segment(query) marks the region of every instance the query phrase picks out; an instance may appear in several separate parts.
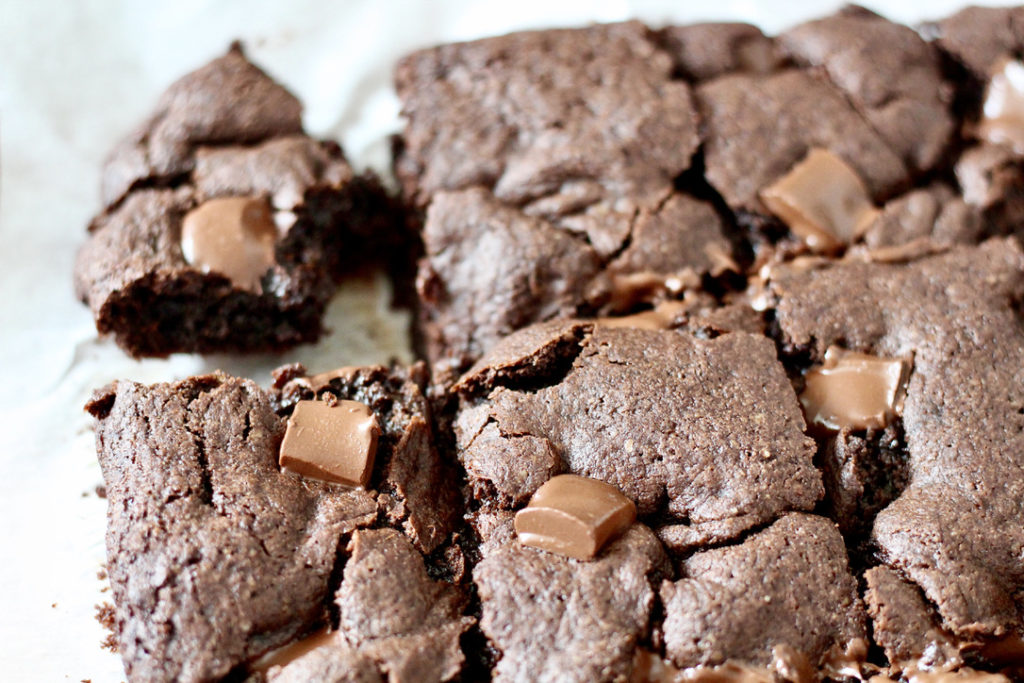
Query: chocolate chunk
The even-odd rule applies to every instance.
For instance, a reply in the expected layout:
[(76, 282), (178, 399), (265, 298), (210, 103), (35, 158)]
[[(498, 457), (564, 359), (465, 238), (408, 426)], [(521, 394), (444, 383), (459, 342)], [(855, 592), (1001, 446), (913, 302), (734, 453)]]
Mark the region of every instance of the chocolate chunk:
[(648, 631), (656, 596), (652, 586), (671, 570), (660, 544), (647, 527), (635, 523), (594, 561), (584, 562), (524, 547), (509, 533), (496, 532), (481, 548), (484, 556), (472, 572), (481, 602), (481, 630), (500, 655), (492, 674), (495, 680), (537, 680), (584, 681), (625, 679), (631, 671), (634, 649)]
[(703, 83), (696, 90), (698, 103), (707, 129), (705, 148), (706, 178), (734, 211), (765, 214), (766, 210), (758, 198), (758, 193), (787, 173), (814, 148), (828, 149), (850, 166), (867, 187), (870, 197), (878, 202), (908, 182), (908, 168), (884, 139), (855, 111), (841, 92), (829, 83), (805, 71), (788, 69), (766, 77), (741, 74), (732, 74)]
[(760, 197), (769, 210), (784, 221), (813, 251), (832, 251), (857, 239), (876, 216), (877, 212), (860, 178), (844, 161), (826, 149), (811, 149), (805, 158), (784, 176), (760, 192)]
[(775, 660), (780, 658), (787, 669), (809, 665), (815, 670), (831, 649), (846, 650), (851, 641), (865, 638), (864, 611), (857, 595), (857, 583), (848, 570), (846, 548), (838, 531), (830, 521), (810, 514), (787, 514), (766, 529), (751, 536), (738, 545), (699, 552), (682, 563), (682, 577), (674, 583), (664, 582), (660, 591), (666, 614), (663, 630), (667, 656), (678, 667), (711, 666), (731, 661), (745, 665), (778, 667)]
[(354, 401), (343, 400), (333, 404), (323, 401), (302, 400), (295, 404), (280, 451), (279, 463), (283, 470), (304, 476), (354, 487), (366, 486), (372, 472), (380, 430), (373, 412), (364, 404)]
[(1024, 254), (1014, 239), (996, 239), (976, 247), (962, 246), (905, 264), (844, 262), (774, 281), (771, 286), (779, 300), (775, 313), (785, 349), (803, 349), (817, 360), (831, 344), (893, 358), (913, 353), (914, 369), (906, 391), (902, 420), (908, 456), (909, 482), (898, 498), (876, 517), (871, 537), (884, 563), (918, 586), (940, 616), (942, 627), (960, 639), (993, 636), (1019, 628), (1024, 580), (1019, 559), (1024, 542), (1024, 516), (1020, 503), (1024, 493), (1024, 359), (1018, 303), (1024, 296)]
[(632, 501), (624, 496), (613, 486), (597, 480), (567, 474), (553, 477), (537, 489), (526, 508), (516, 513), (515, 526), (521, 544), (582, 560), (593, 559), (607, 543), (617, 537), (631, 525), (636, 517), (636, 508)]
[(800, 397), (808, 422), (834, 430), (849, 429), (884, 428), (901, 412), (903, 395), (910, 366), (908, 362), (897, 359), (888, 359), (850, 351), (834, 346), (826, 350), (822, 367), (810, 370), (805, 376), (806, 387)]
[(982, 117), (978, 124), (977, 131), (978, 137), (993, 144), (1005, 144), (1013, 148), (1017, 155), (1024, 155), (1024, 65), (1021, 61), (1006, 59), (992, 74), (987, 87), (982, 107)]
[(606, 327), (632, 327), (656, 330), (667, 330), (677, 326), (682, 323), (689, 309), (685, 303), (676, 301), (666, 301), (658, 304), (651, 310), (642, 312), (627, 316), (613, 317), (603, 317), (595, 320), (596, 324)]
[(844, 92), (853, 104), (911, 169), (922, 171), (934, 167), (940, 160), (954, 129), (954, 122), (950, 112), (953, 88), (943, 80), (938, 51), (911, 28), (894, 23), (862, 7), (847, 6), (831, 16), (804, 23), (786, 31), (777, 40), (801, 65), (823, 68), (832, 83)]
[(453, 473), (438, 453), (430, 408), (423, 392), (427, 374), (421, 363), (408, 368), (376, 366), (343, 368), (309, 378), (301, 366), (289, 366), (283, 385), (276, 387), (274, 398), (280, 414), (287, 414), (296, 403), (318, 397), (325, 402), (357, 401), (371, 408), (380, 428), (374, 467), (380, 474), (380, 480), (372, 480), (372, 486), (379, 491), (377, 501), (382, 517), (395, 527), (401, 529), (421, 552), (430, 553), (439, 547), (454, 528), (461, 513)]
[[(635, 502), (641, 515), (663, 510), (700, 534), (707, 525), (718, 528), (726, 521), (742, 520), (732, 527), (732, 534), (771, 519), (784, 509), (810, 509), (822, 493), (820, 477), (811, 462), (815, 445), (804, 435), (805, 426), (796, 397), (768, 338), (735, 332), (704, 341), (681, 332), (601, 327), (568, 322), (521, 330), (500, 343), (462, 379), (459, 386), (480, 398), (463, 395), (455, 424), (457, 454), (484, 505), (513, 505), (528, 498), (537, 484), (562, 471), (598, 479), (614, 485)], [(527, 359), (536, 357), (537, 349), (558, 349), (556, 366), (532, 366)]]
[(182, 222), (181, 250), (186, 261), (203, 272), (215, 272), (225, 275), (238, 287), (259, 293), (262, 289), (260, 281), (274, 263), (274, 245), (278, 234), (267, 201), (257, 197), (226, 197), (206, 201), (186, 214)]

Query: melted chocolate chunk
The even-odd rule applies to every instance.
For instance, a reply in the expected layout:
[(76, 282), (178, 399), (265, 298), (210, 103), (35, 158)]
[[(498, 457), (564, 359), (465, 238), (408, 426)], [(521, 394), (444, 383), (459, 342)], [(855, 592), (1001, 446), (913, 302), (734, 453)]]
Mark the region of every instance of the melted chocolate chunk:
[(833, 251), (856, 240), (878, 214), (861, 180), (851, 168), (837, 156), (825, 149), (812, 149), (805, 158), (784, 176), (760, 192), (761, 201), (814, 251)]
[(369, 407), (356, 401), (337, 401), (333, 403), (303, 400), (295, 404), (281, 446), (279, 461), (282, 470), (303, 476), (353, 487), (364, 487), (368, 483), (373, 467), (380, 430), (375, 417)]
[(185, 215), (182, 222), (181, 250), (186, 261), (205, 273), (213, 271), (225, 275), (238, 287), (260, 293), (262, 276), (274, 265), (274, 249), (277, 233), (269, 207), (264, 199), (252, 197), (226, 197), (206, 201)]
[(636, 508), (632, 501), (624, 496), (614, 487), (603, 482), (574, 475), (558, 475), (541, 485), (531, 498), (527, 506), (516, 514), (515, 526), (518, 537), (522, 544), (582, 560), (593, 559), (607, 543), (619, 535), (632, 524), (636, 517)]
[(826, 350), (823, 365), (808, 372), (805, 377), (805, 388), (800, 397), (808, 422), (833, 430), (848, 429), (884, 428), (901, 412), (903, 395), (910, 364), (902, 360), (880, 358), (866, 354), (847, 351), (833, 346)]

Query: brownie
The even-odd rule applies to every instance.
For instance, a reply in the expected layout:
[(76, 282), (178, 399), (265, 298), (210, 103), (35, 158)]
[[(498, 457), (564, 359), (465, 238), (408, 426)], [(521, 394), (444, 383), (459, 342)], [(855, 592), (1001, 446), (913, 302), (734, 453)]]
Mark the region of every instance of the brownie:
[(676, 179), (688, 169), (698, 145), (697, 118), (688, 83), (672, 78), (673, 62), (657, 36), (637, 21), (582, 29), (528, 32), (423, 50), (405, 57), (396, 68), (396, 85), (407, 122), (395, 168), (408, 196), (427, 209), (424, 230), (425, 259), (421, 262), (418, 285), (427, 355), (450, 379), (466, 369), (501, 336), (534, 322), (586, 310), (636, 307), (696, 285), (704, 274), (718, 275), (735, 265), (730, 241), (713, 206), (700, 198), (673, 192)]
[(665, 542), (676, 548), (729, 539), (790, 509), (811, 509), (822, 494), (821, 478), (812, 463), (815, 443), (804, 435), (804, 419), (783, 367), (776, 361), (774, 345), (765, 337), (735, 331), (704, 341), (686, 333), (567, 321), (541, 324), (517, 332), (496, 345), (455, 386), (461, 394), (455, 425), (456, 451), (479, 505), (507, 507), (523, 503), (544, 480), (564, 471), (612, 483), (636, 503), (640, 516), (657, 516)]
[(907, 263), (839, 262), (806, 272), (784, 275), (771, 283), (782, 340), (789, 352), (820, 359), (826, 348), (834, 344), (887, 357), (914, 357), (902, 415), (909, 481), (893, 502), (877, 514), (871, 537), (883, 562), (915, 585), (935, 608), (943, 628), (965, 642), (1019, 633), (1022, 611), (1019, 553), (1024, 541), (1020, 502), (1024, 489), (1024, 477), (1019, 476), (1024, 398), (1020, 395), (1021, 333), (1018, 304), (1024, 291), (1024, 254), (1015, 239), (998, 239), (975, 247), (963, 246)]
[[(446, 589), (425, 579), (421, 553), (435, 550), (451, 532), (457, 509), (448, 471), (436, 453), (425, 400), (416, 382), (418, 369), (346, 368), (320, 390), (323, 400), (357, 399), (369, 406), (380, 429), (375, 468), (367, 489), (343, 487), (284, 472), (278, 466), (278, 455), (292, 406), (280, 397), (300, 391), (291, 387), (271, 393), (248, 381), (217, 374), (150, 386), (120, 381), (98, 392), (87, 407), (97, 420), (97, 449), (108, 493), (108, 568), (115, 603), (117, 644), (130, 680), (210, 680), (241, 672), (265, 653), (332, 623), (330, 599), (340, 573), (354, 584), (339, 591), (340, 613), (352, 618), (347, 637), (352, 647), (389, 667), (406, 666), (404, 658), (446, 652), (445, 672), (459, 667), (451, 643), (465, 625), (451, 606), (431, 617), (423, 605), (436, 602)], [(410, 595), (392, 609), (410, 612), (376, 631), (358, 624), (368, 599), (359, 587), (361, 563), (375, 563), (379, 551), (400, 575), (400, 580)], [(347, 551), (345, 541), (356, 528), (393, 527), (403, 532), (371, 532), (365, 560), (357, 536)], [(302, 381), (294, 367), (278, 375), (294, 384)], [(373, 597), (372, 610), (380, 614), (379, 597)]]
[(175, 352), (279, 350), (318, 338), (324, 309), (342, 274), (368, 261), (400, 263), (398, 254), (409, 239), (403, 215), (373, 175), (356, 175), (335, 143), (315, 140), (303, 133), (299, 100), (248, 61), (236, 43), (228, 53), (174, 83), (161, 98), (153, 115), (114, 149), (103, 170), (103, 211), (90, 223), (88, 240), (79, 251), (74, 274), (76, 293), (91, 308), (99, 333), (110, 334), (131, 356), (162, 356)]
[(489, 188), (500, 201), (522, 207), (524, 211), (588, 236), (595, 246), (610, 234), (619, 234), (637, 209), (652, 208), (670, 193), (674, 177), (687, 168), (698, 143), (696, 118), (688, 84), (671, 79), (672, 61), (656, 44), (649, 30), (637, 21), (579, 29), (526, 32), (418, 51), (400, 60), (394, 79), (408, 121), (396, 170), (408, 194), (423, 205), (439, 190), (459, 190), (478, 185)]
[[(652, 29), (636, 22), (515, 34), (420, 50), (400, 60), (394, 79), (407, 124), (394, 153), (403, 198), (422, 219), (422, 252), (416, 284), (422, 362), (409, 367), (344, 367), (317, 375), (296, 364), (276, 370), (270, 390), (219, 373), (150, 387), (119, 381), (90, 402), (110, 503), (108, 535), (117, 640), (130, 680), (332, 681), (1018, 680), (1024, 678), (1024, 436), (1024, 251), (1020, 244), (1024, 98), (1020, 9), (971, 9), (915, 31), (856, 6), (770, 36), (747, 24), (710, 23)], [(316, 201), (370, 182), (354, 175), (335, 146), (305, 137), (287, 93), (234, 52), (171, 90), (155, 116), (114, 154), (94, 237), (135, 244), (129, 264), (141, 272), (152, 258), (173, 271), (179, 235), (202, 228), (184, 218), (212, 199), (262, 200), (300, 226), (316, 222)], [(338, 249), (295, 237), (311, 286), (329, 294), (334, 280), (311, 273), (344, 270)], [(244, 116), (213, 103), (192, 111), (188, 92), (255, 80)], [(247, 286), (286, 282), (289, 251), (277, 245), (275, 269)], [(227, 204), (248, 222), (260, 217), (250, 205)]]

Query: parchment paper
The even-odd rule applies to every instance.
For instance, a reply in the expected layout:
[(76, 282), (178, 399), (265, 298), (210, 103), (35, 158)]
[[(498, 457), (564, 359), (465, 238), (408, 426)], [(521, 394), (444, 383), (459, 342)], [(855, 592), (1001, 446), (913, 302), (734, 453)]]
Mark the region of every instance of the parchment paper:
[[(0, 361), (4, 388), (0, 393), (0, 611), (0, 679), (11, 681), (123, 681), (119, 657), (99, 648), (105, 633), (94, 618), (94, 605), (109, 600), (105, 582), (96, 577), (106, 557), (103, 544), (105, 503), (94, 491), (101, 478), (94, 451), (91, 421), (81, 408), (93, 389), (119, 378), (150, 382), (170, 380), (217, 368), (267, 383), (272, 367), (299, 359), (315, 372), (343, 365), (410, 359), (405, 314), (388, 311), (388, 282), (379, 275), (348, 281), (330, 307), (327, 324), (336, 331), (320, 343), (280, 356), (177, 356), (164, 360), (131, 361), (107, 339), (97, 339), (88, 310), (73, 298), (70, 274), (75, 251), (98, 204), (98, 171), (111, 145), (147, 114), (161, 91), (173, 80), (222, 53), (233, 38), (242, 38), (252, 59), (293, 90), (304, 101), (306, 126), (313, 134), (340, 138), (353, 164), (388, 172), (388, 135), (400, 129), (397, 101), (391, 87), (391, 68), (398, 56), (418, 47), (518, 30), (640, 18), (657, 25), (705, 20), (744, 20), (773, 33), (801, 20), (833, 11), (839, 2), (677, 2), (670, 0), (519, 0), (509, 3), (467, 1), (219, 2), (196, 0), (169, 2), (0, 0)], [(954, 0), (866, 3), (891, 18), (910, 23), (946, 15), (961, 5)]]

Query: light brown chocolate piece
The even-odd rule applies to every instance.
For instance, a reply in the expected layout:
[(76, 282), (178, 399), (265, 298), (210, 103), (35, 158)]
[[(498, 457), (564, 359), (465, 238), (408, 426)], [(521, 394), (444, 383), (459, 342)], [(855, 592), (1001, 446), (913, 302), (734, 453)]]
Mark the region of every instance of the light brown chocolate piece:
[(987, 87), (983, 106), (982, 117), (978, 125), (977, 134), (979, 138), (995, 144), (1004, 144), (1012, 147), (1016, 154), (1024, 156), (1024, 65), (1021, 61), (1008, 59), (1002, 62), (994, 72)]
[(636, 505), (612, 485), (590, 478), (567, 474), (553, 477), (536, 490), (527, 506), (515, 515), (515, 528), (521, 544), (582, 560), (593, 559), (604, 546), (627, 529), (636, 518)]
[(902, 409), (901, 405), (910, 364), (903, 359), (888, 359), (850, 351), (833, 346), (826, 349), (824, 366), (806, 372), (806, 387), (800, 397), (808, 422), (834, 430), (845, 428), (861, 429), (868, 428), (884, 428)]
[(340, 639), (337, 631), (332, 632), (323, 628), (305, 637), (299, 639), (267, 653), (249, 665), (249, 671), (267, 673), (272, 667), (284, 667), (307, 654), (318, 648), (331, 645)]
[(368, 483), (373, 467), (380, 430), (374, 413), (363, 403), (345, 400), (337, 401), (332, 405), (325, 401), (303, 400), (296, 403), (280, 449), (279, 463), (283, 470), (307, 477), (354, 487), (363, 487)]
[(239, 288), (261, 293), (261, 278), (274, 263), (274, 250), (277, 231), (268, 201), (259, 197), (224, 197), (207, 200), (185, 215), (182, 226), (181, 247), (185, 260), (205, 273), (212, 272), (226, 276)]
[(681, 322), (687, 311), (687, 307), (685, 303), (678, 301), (666, 301), (658, 304), (654, 309), (622, 317), (601, 317), (596, 320), (597, 324), (606, 327), (629, 327), (656, 330), (667, 330)]
[(760, 192), (761, 201), (814, 251), (829, 252), (855, 241), (878, 215), (878, 210), (874, 205), (862, 180), (846, 162), (828, 150), (815, 148), (787, 174)]

